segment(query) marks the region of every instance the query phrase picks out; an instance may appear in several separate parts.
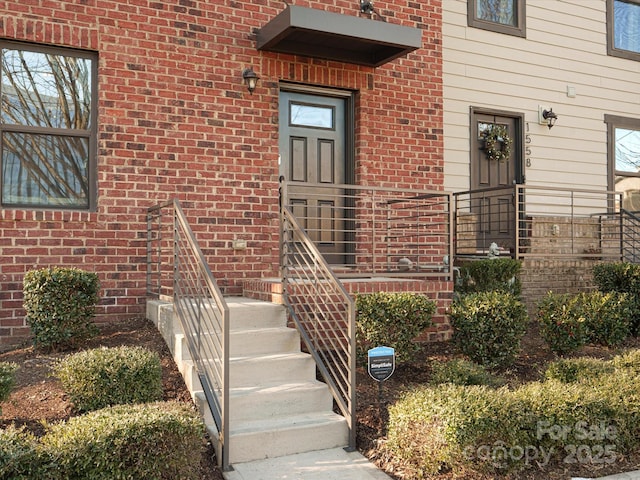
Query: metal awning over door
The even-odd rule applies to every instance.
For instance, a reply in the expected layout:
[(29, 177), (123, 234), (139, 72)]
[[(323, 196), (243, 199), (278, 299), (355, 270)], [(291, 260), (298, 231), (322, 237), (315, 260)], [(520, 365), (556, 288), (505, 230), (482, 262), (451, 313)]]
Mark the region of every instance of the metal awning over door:
[(421, 47), (421, 30), (417, 28), (303, 7), (290, 5), (257, 32), (257, 49), (267, 51), (299, 55), (368, 66), (377, 67), (409, 53)]

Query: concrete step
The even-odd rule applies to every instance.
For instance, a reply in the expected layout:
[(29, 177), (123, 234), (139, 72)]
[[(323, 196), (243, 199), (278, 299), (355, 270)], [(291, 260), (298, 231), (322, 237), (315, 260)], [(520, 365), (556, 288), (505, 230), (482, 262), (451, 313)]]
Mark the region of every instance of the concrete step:
[(315, 363), (310, 355), (303, 353), (290, 353), (237, 357), (230, 358), (229, 384), (231, 388), (261, 385), (271, 385), (279, 383), (296, 383), (308, 381), (315, 379)]
[(230, 391), (230, 421), (233, 426), (238, 423), (314, 412), (331, 411), (333, 404), (333, 399), (325, 383), (315, 381), (300, 383), (291, 383), (270, 385), (239, 387)]
[[(240, 297), (226, 298), (230, 315), (230, 386), (229, 415), (230, 437), (228, 445), (230, 463), (237, 463), (345, 446), (348, 444), (348, 426), (346, 420), (332, 411), (333, 400), (327, 386), (316, 380), (316, 366), (311, 356), (300, 351), (300, 339), (297, 331), (286, 326), (287, 321), (284, 306)], [(164, 337), (209, 431), (212, 439), (217, 439), (218, 435), (180, 323), (173, 315), (173, 306), (164, 302), (150, 301), (147, 308), (148, 318), (152, 319)], [(221, 446), (220, 442), (213, 442), (219, 456)]]
[(260, 328), (241, 330), (233, 329), (230, 333), (230, 356), (234, 357), (241, 356), (263, 355), (273, 353), (294, 353), (300, 351), (300, 337), (296, 329), (284, 327), (276, 327), (274, 328)]
[[(231, 330), (229, 339), (230, 357), (243, 357), (283, 353), (291, 353), (300, 352), (300, 338), (297, 330), (285, 327), (275, 327), (273, 328), (259, 328), (244, 330)], [(174, 358), (178, 361), (191, 359), (186, 337), (182, 334), (175, 334)], [(203, 338), (209, 334), (201, 334)], [(199, 343), (196, 337), (194, 343)], [(219, 340), (214, 341), (218, 344)]]
[(313, 414), (295, 415), (250, 422), (244, 422), (231, 427), (229, 459), (232, 464), (305, 452), (348, 445), (348, 429), (344, 418), (332, 412), (322, 412)]
[(230, 324), (231, 330), (246, 330), (259, 328), (282, 327), (286, 326), (286, 312), (284, 306), (253, 299), (242, 297), (226, 297), (225, 299), (229, 308)]

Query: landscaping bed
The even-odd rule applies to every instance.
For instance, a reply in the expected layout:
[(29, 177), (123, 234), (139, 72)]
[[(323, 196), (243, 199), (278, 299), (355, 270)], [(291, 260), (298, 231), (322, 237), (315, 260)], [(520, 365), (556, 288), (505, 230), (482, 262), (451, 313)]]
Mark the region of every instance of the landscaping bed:
[[(385, 447), (387, 436), (388, 407), (396, 402), (406, 390), (429, 384), (431, 377), (431, 370), (434, 363), (464, 357), (450, 341), (423, 345), (420, 353), (412, 363), (399, 365), (392, 377), (383, 384), (382, 393), (383, 409), (379, 408), (379, 394), (378, 385), (362, 367), (358, 372), (358, 446), (360, 451), (395, 479), (417, 479), (396, 456), (390, 454)], [(508, 472), (497, 468), (490, 472), (480, 472), (468, 470), (446, 471), (426, 477), (441, 480), (467, 479), (472, 480), (496, 479), (523, 480), (541, 479), (556, 480), (578, 477), (591, 478), (640, 469), (640, 449), (624, 454), (617, 452), (614, 457), (607, 457), (607, 462), (589, 462), (581, 457), (571, 456), (569, 452), (559, 460), (555, 459), (545, 465), (539, 465), (533, 460), (525, 470)], [(531, 322), (522, 341), (522, 349), (512, 366), (498, 371), (510, 389), (514, 389), (529, 382), (542, 380), (546, 365), (560, 357), (553, 353), (541, 338), (536, 323)], [(591, 357), (603, 359), (612, 359), (618, 351), (640, 348), (640, 341), (636, 338), (630, 338), (622, 345), (615, 349), (598, 346), (586, 346), (571, 354), (566, 358)]]
[[(73, 352), (43, 353), (35, 352), (32, 346), (24, 346), (0, 353), (0, 362), (15, 362), (19, 367), (16, 373), (16, 384), (8, 400), (0, 404), (2, 410), (1, 427), (10, 425), (23, 426), (38, 436), (42, 436), (46, 430), (42, 422), (55, 423), (77, 415), (58, 380), (51, 375), (52, 366), (56, 361)], [(83, 349), (102, 347), (141, 346), (159, 354), (162, 368), (163, 401), (174, 400), (191, 404), (191, 397), (163, 339), (153, 324), (145, 319), (135, 319), (100, 325), (100, 331), (97, 336), (83, 343)], [(204, 439), (199, 478), (203, 480), (223, 480), (222, 474), (216, 463), (212, 446)]]
[[(386, 453), (383, 447), (386, 439), (387, 408), (409, 388), (429, 383), (431, 376), (433, 362), (463, 357), (450, 341), (423, 345), (414, 362), (398, 366), (392, 377), (382, 385), (382, 410), (378, 401), (378, 383), (371, 378), (363, 366), (358, 369), (358, 449), (393, 478), (400, 479), (412, 478), (404, 474), (402, 465)], [(44, 432), (43, 420), (49, 423), (67, 419), (75, 414), (58, 381), (50, 375), (52, 364), (67, 353), (37, 354), (30, 345), (0, 353), (0, 361), (17, 363), (20, 367), (16, 373), (16, 385), (8, 401), (2, 403), (2, 425), (24, 425), (39, 436)], [(145, 347), (160, 354), (162, 366), (163, 400), (177, 400), (189, 403), (191, 398), (162, 338), (152, 323), (144, 319), (100, 325), (100, 334), (87, 342), (86, 347), (132, 345)], [(515, 479), (567, 479), (573, 477), (594, 477), (640, 469), (640, 451), (624, 455), (617, 455), (614, 463), (598, 464), (556, 462), (541, 469), (534, 465), (523, 471), (502, 475), (498, 473), (448, 472), (432, 477), (440, 480), (504, 478)], [(522, 349), (512, 366), (500, 372), (511, 387), (540, 379), (545, 366), (557, 357), (542, 340), (534, 323), (530, 324), (522, 343)], [(202, 457), (200, 479), (205, 480), (222, 480), (222, 474), (216, 464), (211, 446), (206, 445)], [(589, 346), (569, 355), (572, 357), (588, 356), (607, 359), (612, 358), (619, 349)], [(640, 341), (632, 337), (621, 348), (640, 348)]]

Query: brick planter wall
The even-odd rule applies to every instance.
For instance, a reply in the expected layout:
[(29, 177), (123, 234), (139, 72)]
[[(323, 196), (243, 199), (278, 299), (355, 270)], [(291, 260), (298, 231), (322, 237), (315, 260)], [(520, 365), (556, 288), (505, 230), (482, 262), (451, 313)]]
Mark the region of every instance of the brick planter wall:
[(560, 294), (565, 293), (575, 293), (594, 290), (593, 278), (591, 269), (596, 262), (595, 260), (579, 259), (524, 259), (522, 263), (520, 278), (522, 286), (522, 296), (527, 306), (530, 316), (534, 316), (536, 312), (536, 302), (545, 296), (549, 291)]

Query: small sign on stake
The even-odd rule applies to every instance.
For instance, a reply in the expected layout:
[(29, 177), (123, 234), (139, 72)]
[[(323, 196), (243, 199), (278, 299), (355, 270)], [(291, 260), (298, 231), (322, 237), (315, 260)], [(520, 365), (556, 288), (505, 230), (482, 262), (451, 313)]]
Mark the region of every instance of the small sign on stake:
[(368, 350), (368, 371), (371, 377), (377, 381), (380, 382), (384, 381), (391, 377), (395, 369), (395, 350), (391, 347), (381, 346)]

